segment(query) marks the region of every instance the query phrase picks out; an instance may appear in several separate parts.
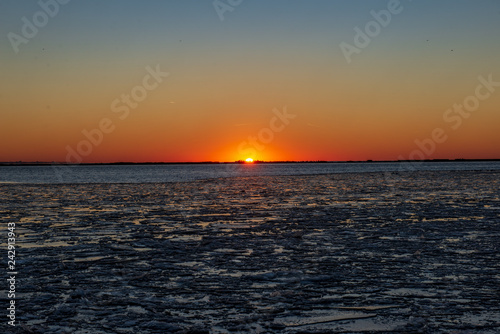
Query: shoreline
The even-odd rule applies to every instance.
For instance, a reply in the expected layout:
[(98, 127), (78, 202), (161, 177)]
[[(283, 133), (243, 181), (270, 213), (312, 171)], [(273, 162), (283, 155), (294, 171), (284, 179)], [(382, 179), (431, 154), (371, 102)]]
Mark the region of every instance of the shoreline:
[[(246, 162), (240, 161), (229, 162), (209, 161), (205, 161), (203, 162), (117, 162), (95, 163), (76, 163), (54, 162), (0, 162), (0, 166), (63, 166), (97, 166), (101, 165), (105, 166), (136, 165), (220, 165), (243, 164), (247, 164)], [(415, 160), (382, 160), (334, 161), (255, 161), (250, 164), (339, 164), (364, 163), (368, 164), (375, 163), (419, 163), (442, 162), (496, 162), (500, 161), (500, 158), (494, 158), (490, 159), (437, 159)]]

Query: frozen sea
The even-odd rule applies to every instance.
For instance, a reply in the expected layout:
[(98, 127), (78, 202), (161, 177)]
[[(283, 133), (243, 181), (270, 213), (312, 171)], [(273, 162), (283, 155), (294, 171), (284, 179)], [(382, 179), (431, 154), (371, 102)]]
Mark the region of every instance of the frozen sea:
[[(5, 233), (0, 246), (7, 254), (7, 225), (14, 223), (16, 236), (16, 300), (18, 328), (7, 333), (225, 333), (269, 333), (274, 334), (323, 333), (500, 333), (500, 307), (498, 302), (500, 279), (500, 170), (470, 170), (373, 173), (336, 173), (319, 175), (226, 177), (188, 182), (140, 183), (23, 184), (0, 183), (0, 225)], [(149, 168), (157, 173), (186, 168), (181, 166), (85, 167), (81, 169), (106, 172), (122, 169), (135, 170), (135, 180), (145, 177), (138, 172)], [(247, 171), (266, 171), (293, 166), (245, 166)], [(324, 168), (349, 168), (357, 166), (329, 165)], [(189, 166), (194, 169), (216, 168), (220, 166)], [(307, 165), (305, 169), (310, 171), (321, 166)], [(462, 163), (457, 168), (477, 168)], [(0, 293), (7, 297), (7, 284)]]

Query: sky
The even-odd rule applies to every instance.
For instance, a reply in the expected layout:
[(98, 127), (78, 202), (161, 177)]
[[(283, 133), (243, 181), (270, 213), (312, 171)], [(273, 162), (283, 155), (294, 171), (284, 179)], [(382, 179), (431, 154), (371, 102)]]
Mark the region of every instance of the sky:
[(495, 0), (374, 0), (370, 1), (310, 0), (107, 0), (42, 0), (38, 1), (0, 0), (0, 161), (119, 162), (232, 161), (249, 158), (269, 161), (292, 160), (320, 160), (477, 159), (500, 158), (500, 42), (500, 2)]

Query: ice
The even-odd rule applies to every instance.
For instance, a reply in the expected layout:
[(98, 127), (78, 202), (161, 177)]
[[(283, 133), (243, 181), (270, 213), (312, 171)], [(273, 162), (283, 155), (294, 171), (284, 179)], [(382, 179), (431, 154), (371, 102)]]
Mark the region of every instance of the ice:
[[(500, 282), (500, 174), (496, 172), (436, 172), (401, 173), (395, 186), (388, 185), (383, 174), (376, 173), (305, 176), (276, 176), (218, 179), (184, 183), (40, 185), (0, 184), (0, 222), (16, 222), (19, 302), (21, 310), (18, 315), (27, 332), (84, 332), (93, 333), (130, 332), (153, 333), (164, 331), (225, 333), (234, 332), (262, 333), (331, 332), (457, 332), (476, 328), (494, 333), (500, 330), (500, 307), (497, 299)], [(6, 250), (5, 235), (0, 244)]]

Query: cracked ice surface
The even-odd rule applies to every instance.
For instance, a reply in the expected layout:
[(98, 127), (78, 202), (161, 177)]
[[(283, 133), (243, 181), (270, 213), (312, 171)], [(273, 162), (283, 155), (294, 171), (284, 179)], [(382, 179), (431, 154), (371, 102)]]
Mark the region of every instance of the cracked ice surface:
[[(8, 222), (16, 222), (18, 282), (16, 294), (17, 318), (26, 333), (209, 333), (246, 332), (251, 333), (380, 332), (495, 333), (500, 330), (500, 176), (498, 172), (421, 172), (393, 174), (389, 185), (383, 173), (345, 174), (310, 176), (270, 176), (207, 180), (184, 183), (145, 184), (116, 184), (0, 185), (0, 215), (4, 231)], [(2, 293), (3, 304), (7, 305), (6, 293)], [(4, 233), (2, 249), (6, 249)]]

